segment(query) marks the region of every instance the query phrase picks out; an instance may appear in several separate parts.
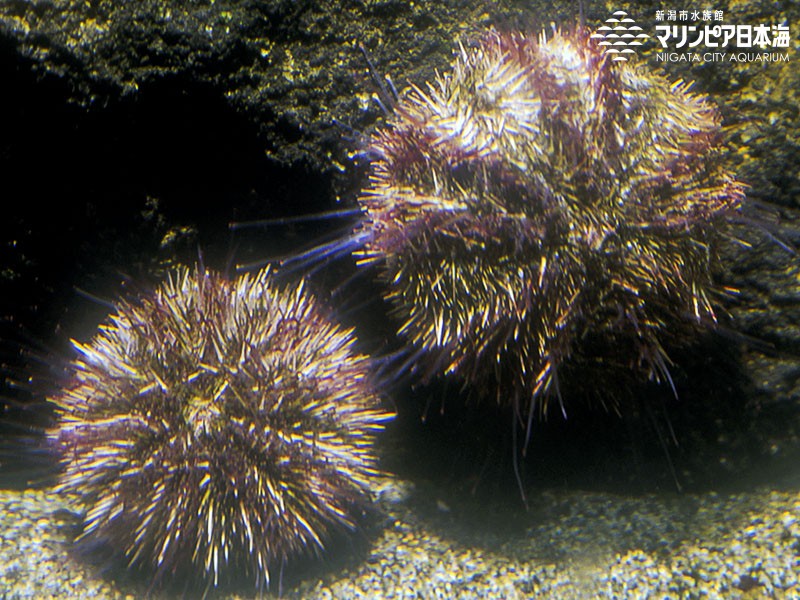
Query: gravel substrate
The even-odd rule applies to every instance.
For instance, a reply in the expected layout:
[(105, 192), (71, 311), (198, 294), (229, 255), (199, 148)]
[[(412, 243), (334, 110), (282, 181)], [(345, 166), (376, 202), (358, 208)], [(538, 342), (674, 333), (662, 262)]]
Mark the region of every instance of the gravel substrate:
[(70, 511), (74, 506), (66, 499), (48, 491), (28, 490), (20, 492), (0, 490), (0, 600), (75, 598), (131, 599), (136, 596), (124, 594), (114, 589), (111, 583), (91, 574), (90, 570), (75, 562), (70, 555), (68, 537), (74, 517)]
[[(457, 499), (438, 497), (435, 489), (415, 489), (409, 484), (390, 481), (381, 497), (386, 519), (362, 553), (337, 566), (314, 566), (309, 570), (323, 573), (283, 587), (283, 598), (528, 598), (534, 596), (545, 598), (800, 598), (800, 491), (759, 490), (746, 493), (631, 497), (574, 491), (538, 493), (529, 499), (531, 510), (476, 507)], [(133, 577), (114, 577), (108, 569), (104, 575), (70, 548), (76, 527), (75, 505), (47, 490), (0, 491), (0, 598), (138, 598), (148, 594), (147, 585)], [(242, 598), (259, 596), (245, 590), (210, 593), (209, 597)]]

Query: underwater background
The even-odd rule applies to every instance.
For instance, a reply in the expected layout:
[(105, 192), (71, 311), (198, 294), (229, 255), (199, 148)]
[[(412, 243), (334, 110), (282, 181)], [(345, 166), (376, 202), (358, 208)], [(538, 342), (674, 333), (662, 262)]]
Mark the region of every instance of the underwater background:
[[(284, 2), (67, 2), (5, 1), (0, 4), (0, 164), (3, 216), (0, 220), (0, 348), (3, 378), (0, 396), (0, 598), (202, 597), (192, 572), (152, 587), (147, 569), (131, 568), (102, 550), (74, 547), (83, 516), (76, 500), (53, 492), (59, 462), (43, 441), (53, 413), (45, 399), (57, 393), (74, 352), (69, 340), (88, 341), (116, 301), (155, 287), (175, 266), (199, 262), (226, 273), (257, 268), (267, 259), (290, 256), (352, 229), (354, 220), (297, 220), (293, 217), (353, 206), (369, 172), (362, 139), (386, 121), (367, 59), (400, 90), (448, 71), (457, 42), (477, 39), (489, 28), (537, 32), (554, 24), (570, 28), (581, 16), (595, 29), (615, 10), (625, 10), (652, 31), (657, 10), (721, 10), (725, 22), (790, 26), (789, 62), (657, 62), (654, 42), (639, 57), (672, 80), (685, 79), (718, 106), (723, 119), (726, 162), (747, 187), (749, 222), (736, 225), (735, 239), (724, 245), (720, 284), (739, 290), (724, 305), (725, 326), (671, 356), (677, 400), (668, 386), (643, 383), (632, 392), (640, 401), (621, 415), (576, 403), (536, 424), (520, 468), (527, 510), (512, 465), (515, 448), (508, 411), (465, 394), (458, 383), (387, 382), (386, 402), (398, 415), (377, 438), (383, 476), (376, 484), (378, 512), (356, 535), (330, 539), (321, 558), (300, 559), (275, 571), (269, 592), (257, 590), (250, 575), (208, 592), (208, 597), (282, 596), (304, 598), (405, 597), (433, 598), (628, 597), (796, 598), (800, 596), (800, 273), (793, 249), (800, 243), (796, 212), (800, 201), (800, 71), (796, 68), (800, 6), (795, 2), (722, 2), (710, 7), (691, 4), (569, 2)], [(338, 291), (357, 271), (348, 257), (314, 269), (309, 284), (358, 335), (360, 352), (390, 352), (398, 341), (378, 284), (369, 275)], [(230, 226), (281, 217), (288, 221), (264, 227)]]

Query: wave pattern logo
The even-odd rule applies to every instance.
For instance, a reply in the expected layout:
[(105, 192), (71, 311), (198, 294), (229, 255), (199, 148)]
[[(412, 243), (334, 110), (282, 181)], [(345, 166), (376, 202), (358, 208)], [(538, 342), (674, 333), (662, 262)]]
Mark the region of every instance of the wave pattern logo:
[(634, 19), (629, 17), (627, 12), (620, 10), (613, 13), (611, 17), (605, 21), (606, 25), (598, 27), (597, 33), (593, 33), (590, 37), (603, 40), (597, 43), (604, 48), (604, 53), (613, 55), (612, 61), (627, 61), (630, 54), (635, 54), (635, 47), (641, 46), (644, 40), (651, 37), (644, 33), (642, 28), (637, 25)]

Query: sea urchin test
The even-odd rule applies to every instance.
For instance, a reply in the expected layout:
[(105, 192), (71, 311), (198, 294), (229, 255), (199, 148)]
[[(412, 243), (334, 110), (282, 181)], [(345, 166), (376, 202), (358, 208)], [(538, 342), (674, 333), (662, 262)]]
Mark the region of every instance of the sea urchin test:
[(459, 47), (451, 72), (423, 88), (412, 86), (398, 102), (391, 124), (371, 137), (372, 176), (359, 201), (366, 213), (360, 233), (366, 243), (358, 256), (362, 264), (378, 264), (400, 324), (399, 332), (414, 344), (416, 368), (429, 376), (446, 372), (497, 394), (498, 400), (545, 411), (562, 367), (585, 368), (614, 382), (621, 378), (668, 380), (666, 348), (690, 340), (699, 329), (715, 322), (710, 296), (717, 233), (743, 201), (743, 186), (721, 165), (719, 117), (711, 102), (692, 93), (684, 82), (672, 83), (643, 64), (610, 61), (583, 29), (573, 33), (555, 32), (549, 38), (490, 32), (475, 46)]
[(79, 494), (87, 504), (83, 535), (124, 551), (132, 563), (151, 564), (158, 573), (193, 570), (216, 585), (222, 573), (237, 568), (254, 576), (258, 585), (269, 583), (269, 568), (304, 552), (318, 552), (333, 529), (354, 529), (371, 499), (371, 480), (377, 472), (372, 439), (391, 415), (381, 410), (368, 373), (369, 359), (353, 352), (353, 333), (333, 324), (301, 284), (279, 290), (267, 271), (230, 281), (216, 274), (182, 269), (153, 293), (134, 302), (123, 302), (89, 343), (74, 343), (80, 356), (71, 363), (71, 381), (54, 399), (59, 423), (48, 434), (62, 455), (60, 490)]

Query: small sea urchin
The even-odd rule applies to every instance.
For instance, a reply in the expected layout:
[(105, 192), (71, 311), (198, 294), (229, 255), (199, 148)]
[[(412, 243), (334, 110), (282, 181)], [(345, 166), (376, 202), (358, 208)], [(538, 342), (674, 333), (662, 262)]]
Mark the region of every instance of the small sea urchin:
[(392, 123), (372, 137), (370, 155), (374, 157), (370, 181), (359, 200), (366, 214), (361, 230), (365, 244), (359, 262), (380, 265), (391, 302), (403, 323), (399, 330), (426, 358), (416, 363), (424, 374), (452, 373), (473, 384), (489, 384), (501, 400), (546, 410), (548, 393), (558, 389), (559, 368), (576, 365), (613, 377), (621, 372), (661, 380), (669, 377), (665, 347), (689, 340), (698, 328), (716, 320), (709, 298), (716, 232), (741, 205), (744, 189), (719, 161), (720, 118), (710, 102), (689, 92), (686, 83), (671, 83), (642, 64), (611, 63), (584, 29), (572, 33), (554, 32), (550, 38), (491, 32), (471, 48), (460, 47), (451, 72), (424, 89), (414, 86), (398, 101)]
[(194, 566), (215, 586), (227, 565), (245, 568), (261, 583), (269, 584), (269, 567), (303, 552), (319, 551), (331, 529), (353, 529), (370, 499), (370, 479), (377, 473), (372, 437), (392, 415), (379, 408), (379, 400), (370, 382), (367, 357), (354, 353), (352, 332), (333, 324), (301, 284), (279, 290), (268, 271), (229, 281), (216, 274), (181, 269), (154, 293), (134, 302), (123, 302), (90, 343), (74, 343), (80, 355), (71, 365), (71, 383), (54, 398), (59, 422), (48, 434), (61, 453), (63, 468), (59, 489), (82, 495), (87, 507), (83, 536), (106, 541), (125, 552), (132, 563), (150, 563), (161, 573)]

